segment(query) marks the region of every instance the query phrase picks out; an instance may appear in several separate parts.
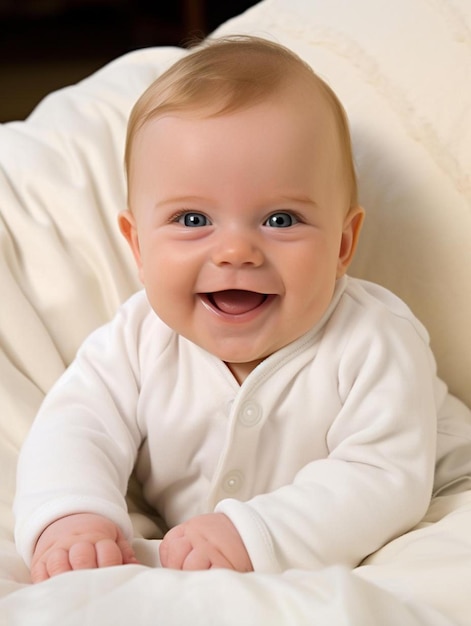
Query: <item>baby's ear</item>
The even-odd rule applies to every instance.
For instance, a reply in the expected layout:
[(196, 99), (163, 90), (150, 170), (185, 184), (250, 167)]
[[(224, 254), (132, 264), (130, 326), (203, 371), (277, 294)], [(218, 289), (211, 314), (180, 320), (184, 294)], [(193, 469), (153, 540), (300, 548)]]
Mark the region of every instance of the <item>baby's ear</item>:
[(341, 242), (339, 252), (337, 271), (337, 279), (345, 274), (354, 257), (365, 213), (363, 207), (357, 206), (350, 209), (344, 220)]
[(122, 234), (128, 243), (131, 249), (137, 266), (140, 279), (143, 280), (142, 271), (142, 265), (139, 241), (135, 219), (133, 214), (130, 210), (126, 210), (119, 213), (118, 218), (118, 224)]

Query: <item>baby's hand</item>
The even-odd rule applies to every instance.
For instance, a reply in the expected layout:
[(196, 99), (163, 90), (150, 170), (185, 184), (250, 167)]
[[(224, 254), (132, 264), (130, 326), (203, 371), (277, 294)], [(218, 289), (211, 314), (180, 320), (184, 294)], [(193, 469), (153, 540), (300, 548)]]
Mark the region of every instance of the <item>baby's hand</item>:
[(253, 567), (246, 549), (237, 530), (228, 517), (220, 512), (195, 517), (171, 529), (165, 536), (160, 545), (160, 557), (161, 563), (164, 567), (182, 570), (202, 570), (214, 568), (224, 568), (244, 572), (252, 571)]
[(133, 550), (121, 531), (113, 522), (99, 515), (83, 513), (71, 515), (57, 520), (45, 529), (37, 542), (32, 560), (31, 577), (34, 583), (40, 582), (58, 574), (73, 570), (96, 568), (125, 564), (137, 563)]

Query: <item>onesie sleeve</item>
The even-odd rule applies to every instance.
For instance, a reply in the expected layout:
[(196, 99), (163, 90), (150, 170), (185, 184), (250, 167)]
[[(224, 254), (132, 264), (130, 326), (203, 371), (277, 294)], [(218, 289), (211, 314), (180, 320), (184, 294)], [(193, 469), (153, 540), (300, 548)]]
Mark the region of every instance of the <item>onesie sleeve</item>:
[(18, 549), (26, 563), (30, 564), (36, 542), (42, 531), (52, 522), (66, 515), (83, 512), (97, 513), (109, 518), (117, 524), (129, 539), (132, 535), (132, 528), (125, 501), (127, 486), (141, 440), (141, 435), (136, 418), (136, 409), (139, 390), (139, 373), (138, 334), (141, 330), (145, 307), (133, 304), (124, 305), (112, 322), (94, 332), (84, 343), (73, 362), (46, 397), (20, 453), (17, 475), (17, 491), (14, 506), (16, 520), (15, 535)]
[[(315, 569), (337, 564), (355, 567), (367, 556), (418, 523), (427, 510), (432, 493), (437, 427), (437, 405), (445, 390), (435, 374), (435, 362), (423, 333), (410, 320), (398, 316), (376, 317), (372, 316), (359, 331), (354, 328), (338, 354), (337, 389), (340, 409), (327, 433), (327, 458), (312, 461), (298, 471), (291, 483), (243, 502), (232, 499), (222, 500), (215, 508), (230, 518), (238, 530), (250, 555), (255, 570), (275, 573), (292, 568)], [(324, 347), (334, 360), (342, 341), (325, 339)], [(310, 406), (306, 397), (305, 410)]]

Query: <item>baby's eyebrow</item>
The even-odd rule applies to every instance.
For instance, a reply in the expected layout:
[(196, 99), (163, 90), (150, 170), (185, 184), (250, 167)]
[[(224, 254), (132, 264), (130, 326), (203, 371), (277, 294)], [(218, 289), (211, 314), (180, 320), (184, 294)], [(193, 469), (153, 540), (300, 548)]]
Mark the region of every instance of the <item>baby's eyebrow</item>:
[(318, 206), (314, 199), (306, 195), (302, 194), (298, 195), (299, 194), (281, 194), (278, 199), (284, 202), (289, 202), (287, 203), (293, 202), (299, 204), (308, 204), (314, 206)]
[(185, 205), (203, 201), (205, 200), (204, 198), (199, 196), (193, 195), (183, 195), (179, 196), (174, 196), (166, 197), (156, 202), (155, 207), (157, 208), (164, 207), (167, 205)]

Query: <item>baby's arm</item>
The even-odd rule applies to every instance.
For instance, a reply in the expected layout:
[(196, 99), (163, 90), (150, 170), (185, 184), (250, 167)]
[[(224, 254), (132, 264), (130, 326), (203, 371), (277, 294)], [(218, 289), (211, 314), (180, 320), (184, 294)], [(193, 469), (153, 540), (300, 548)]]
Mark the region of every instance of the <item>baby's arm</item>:
[(64, 517), (50, 524), (41, 535), (36, 545), (33, 556), (31, 568), (31, 578), (34, 583), (40, 582), (58, 574), (73, 570), (106, 567), (116, 565), (138, 563), (133, 551), (120, 529), (112, 522), (106, 518), (95, 514), (81, 513)]
[(194, 517), (170, 530), (165, 536), (160, 547), (160, 556), (161, 564), (165, 567), (183, 570), (201, 570), (215, 568), (224, 568), (244, 572), (253, 571), (251, 560), (238, 532), (233, 524), (227, 516), (221, 513), (213, 513)]

